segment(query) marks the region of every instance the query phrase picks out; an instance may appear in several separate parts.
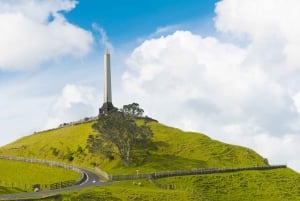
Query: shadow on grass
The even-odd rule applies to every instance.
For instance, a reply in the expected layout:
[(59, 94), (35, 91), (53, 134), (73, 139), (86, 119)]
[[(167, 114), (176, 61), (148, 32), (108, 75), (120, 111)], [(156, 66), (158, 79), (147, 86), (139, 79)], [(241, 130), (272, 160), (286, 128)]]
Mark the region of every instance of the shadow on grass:
[(0, 186), (0, 195), (9, 194), (19, 193), (26, 192), (26, 191), (19, 188), (13, 188)]
[(162, 154), (160, 155), (156, 154), (152, 154), (147, 160), (147, 166), (158, 171), (172, 170), (189, 169), (206, 167), (207, 165), (206, 161), (200, 160), (190, 159), (178, 156), (167, 154)]

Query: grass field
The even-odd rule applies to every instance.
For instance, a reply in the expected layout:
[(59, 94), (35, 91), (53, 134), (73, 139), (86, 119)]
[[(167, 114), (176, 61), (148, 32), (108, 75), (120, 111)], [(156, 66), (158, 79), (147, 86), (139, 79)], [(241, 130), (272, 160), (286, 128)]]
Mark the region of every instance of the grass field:
[[(15, 187), (21, 190), (32, 190), (32, 184), (49, 184), (61, 181), (72, 180), (76, 180), (80, 178), (81, 174), (76, 172), (61, 168), (56, 167), (52, 167), (40, 164), (31, 163), (27, 163), (16, 161), (4, 160), (0, 159), (0, 186), (4, 187), (0, 193), (4, 194), (8, 192), (8, 190), (13, 190), (12, 187)], [(13, 189), (16, 190), (18, 189)]]
[[(220, 168), (254, 166), (266, 165), (266, 160), (251, 149), (223, 143), (212, 139), (202, 134), (190, 132), (185, 132), (175, 128), (168, 127), (159, 123), (153, 122), (149, 125), (154, 132), (152, 145), (142, 150), (136, 151), (129, 168), (124, 168), (119, 158), (110, 161), (106, 159), (91, 155), (86, 148), (87, 136), (93, 132), (91, 128), (92, 123), (88, 123), (37, 133), (23, 138), (15, 142), (0, 148), (0, 154), (60, 161), (87, 167), (97, 166), (112, 174), (135, 174), (137, 168), (142, 173), (158, 171), (216, 167)], [(176, 185), (176, 190), (165, 190), (158, 188), (148, 180), (118, 182), (111, 185), (64, 193), (53, 198), (45, 199), (49, 201), (59, 200), (72, 201), (84, 200), (91, 201), (105, 200), (118, 201), (122, 200), (157, 201), (171, 200), (190, 201), (251, 201), (255, 200), (278, 201), (300, 200), (300, 175), (290, 169), (278, 169), (274, 170), (254, 171), (245, 171), (241, 172), (167, 178), (156, 180), (160, 183)], [(2, 167), (10, 167), (6, 163)], [(135, 184), (142, 182), (141, 186)], [(17, 191), (18, 189), (7, 189)]]
[[(59, 196), (55, 199), (48, 199), (48, 201), (60, 200), (63, 201), (87, 200), (91, 201), (95, 200), (116, 201), (171, 201), (175, 200), (182, 201), (300, 201), (300, 182), (299, 184), (300, 175), (289, 169), (277, 169), (275, 170), (253, 171), (247, 171), (232, 173), (227, 173), (196, 176), (174, 177), (157, 180), (161, 183), (170, 184), (175, 184), (176, 188), (175, 190), (163, 190), (156, 187), (150, 182), (146, 180), (121, 182), (108, 186), (101, 187), (66, 193)], [(135, 184), (139, 182), (142, 182), (142, 187)]]
[(0, 149), (0, 154), (11, 155), (59, 161), (87, 167), (91, 167), (95, 164), (112, 174), (134, 174), (138, 168), (140, 173), (147, 172), (196, 168), (207, 167), (239, 167), (259, 165), (265, 165), (264, 159), (253, 151), (247, 148), (227, 144), (213, 140), (205, 135), (197, 133), (187, 132), (178, 129), (165, 126), (155, 122), (149, 123), (153, 132), (153, 145), (152, 149), (146, 148), (137, 152), (135, 157), (132, 158), (131, 167), (125, 169), (122, 163), (118, 157), (112, 161), (94, 156), (89, 153), (86, 148), (86, 141), (89, 134), (93, 133), (91, 127), (92, 123), (87, 123), (34, 134), (23, 138)]
[(253, 201), (251, 200), (260, 201), (266, 200), (275, 201), (287, 201), (291, 200), (295, 201), (300, 200), (300, 175), (292, 170), (290, 169), (275, 169), (277, 170), (255, 171), (250, 171), (234, 173), (227, 173), (207, 175), (166, 178), (158, 180), (159, 182), (167, 184), (174, 184), (177, 190), (187, 192), (191, 192), (198, 195), (204, 200), (225, 201)]
[(24, 188), (23, 190), (16, 187), (5, 187), (0, 185), (0, 195), (6, 194), (10, 194), (17, 193), (25, 192)]

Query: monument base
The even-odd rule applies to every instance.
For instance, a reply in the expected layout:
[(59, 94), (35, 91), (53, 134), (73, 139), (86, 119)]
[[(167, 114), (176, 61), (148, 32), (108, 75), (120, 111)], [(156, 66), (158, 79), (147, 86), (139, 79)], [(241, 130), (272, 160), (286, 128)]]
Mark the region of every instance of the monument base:
[(102, 106), (99, 110), (99, 114), (105, 114), (114, 109), (114, 107), (112, 103), (110, 102), (105, 102), (105, 104), (104, 102)]

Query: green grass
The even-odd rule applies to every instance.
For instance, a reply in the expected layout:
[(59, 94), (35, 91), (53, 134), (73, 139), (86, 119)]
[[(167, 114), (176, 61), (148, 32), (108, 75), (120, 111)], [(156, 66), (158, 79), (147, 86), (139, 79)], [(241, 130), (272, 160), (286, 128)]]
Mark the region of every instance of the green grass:
[(0, 184), (0, 195), (6, 194), (21, 193), (26, 191), (21, 189), (20, 189), (16, 187), (9, 187), (1, 186)]
[[(153, 121), (150, 125), (153, 131), (153, 145), (142, 150), (135, 151), (136, 155), (132, 160), (131, 167), (125, 168), (119, 158), (112, 161), (91, 155), (86, 148), (86, 141), (89, 134), (93, 133), (91, 128), (92, 122), (33, 134), (0, 148), (0, 154), (44, 159), (70, 163), (86, 167), (91, 167), (95, 164), (99, 167), (113, 174), (135, 174), (138, 168), (140, 173), (171, 170), (216, 167), (220, 168), (265, 165), (265, 159), (252, 150), (247, 148), (223, 143), (212, 139), (205, 135), (199, 133), (187, 132), (174, 128), (169, 127)], [(93, 200), (109, 200), (114, 201), (125, 200), (154, 201), (174, 200), (187, 201), (197, 200), (202, 201), (239, 201), (266, 200), (275, 201), (300, 200), (300, 175), (290, 169), (278, 169), (274, 170), (254, 171), (246, 171), (231, 173), (165, 178), (157, 181), (166, 184), (172, 184), (176, 185), (176, 190), (167, 190), (159, 189), (148, 180), (134, 181), (143, 183), (143, 186), (134, 185), (132, 181), (119, 182), (111, 185), (64, 193), (54, 198), (44, 199), (49, 201), (58, 200), (64, 201)], [(2, 188), (7, 191), (18, 191), (18, 189)], [(12, 167), (7, 164), (0, 165), (5, 169)], [(9, 174), (0, 171), (0, 176)], [(30, 175), (24, 171), (25, 175)], [(18, 167), (20, 165), (12, 165)]]
[[(175, 184), (176, 190), (165, 190), (157, 188), (150, 182), (146, 180), (120, 182), (112, 185), (64, 193), (55, 199), (48, 199), (48, 201), (60, 200), (63, 201), (91, 201), (95, 200), (118, 201), (166, 201), (170, 200), (187, 201), (291, 201), (300, 201), (300, 175), (289, 169), (277, 169), (275, 170), (253, 171), (247, 171), (232, 173), (225, 173), (208, 175), (177, 177), (167, 178), (157, 180), (161, 183), (170, 184)], [(142, 186), (135, 185), (141, 181)]]
[[(88, 166), (88, 161), (97, 161), (97, 159), (86, 153), (88, 151), (85, 150), (87, 137), (92, 131), (91, 127), (91, 123), (86, 123), (75, 126), (71, 126), (44, 132), (39, 132), (22, 138), (10, 144), (0, 148), (0, 154), (4, 154), (16, 156), (20, 156), (32, 158), (36, 158), (59, 161), (64, 162), (70, 162), (70, 156), (74, 157), (73, 163), (76, 163), (84, 166)], [(92, 159), (89, 158), (92, 157)]]
[[(52, 199), (53, 198), (46, 199), (49, 201), (81, 201), (97, 201), (101, 200), (110, 201), (142, 201), (150, 201), (178, 200), (182, 201), (187, 200), (186, 197), (189, 197), (189, 193), (182, 191), (173, 191), (163, 190), (156, 187), (150, 182), (146, 180), (135, 181), (136, 183), (141, 181), (142, 186), (135, 185), (132, 181), (126, 181), (113, 184), (109, 186), (98, 187), (86, 189), (78, 191), (74, 191), (61, 194), (58, 198)], [(184, 199), (177, 199), (182, 198)]]
[(154, 134), (152, 148), (147, 147), (143, 150), (138, 151), (136, 157), (133, 157), (130, 168), (125, 168), (118, 157), (112, 161), (102, 158), (96, 157), (90, 154), (86, 148), (86, 141), (89, 134), (93, 133), (91, 127), (92, 123), (87, 123), (58, 129), (34, 134), (20, 139), (15, 142), (0, 148), (0, 154), (4, 154), (60, 161), (86, 167), (91, 167), (95, 164), (112, 174), (134, 174), (138, 168), (140, 173), (170, 170), (199, 168), (220, 167), (239, 167), (259, 165), (265, 165), (264, 159), (253, 151), (247, 148), (227, 144), (217, 141), (211, 139), (205, 135), (191, 132), (185, 132), (178, 129), (165, 126), (155, 122), (149, 123)]
[(250, 171), (231, 173), (226, 173), (207, 175), (195, 176), (177, 177), (161, 179), (157, 181), (166, 184), (175, 184), (177, 192), (178, 191), (190, 192), (200, 197), (204, 200), (225, 201), (250, 201), (254, 200), (257, 201), (270, 200), (283, 201), (294, 200), (292, 201), (300, 200), (300, 175), (290, 169), (274, 169), (276, 170), (254, 171)]
[(26, 163), (18, 161), (0, 160), (0, 186), (3, 187), (0, 193), (5, 194), (11, 192), (8, 190), (17, 190), (9, 188), (15, 187), (21, 190), (31, 190), (33, 184), (49, 184), (61, 181), (76, 180), (80, 178), (81, 174), (76, 172), (61, 168), (55, 167), (51, 167), (46, 165), (31, 163)]

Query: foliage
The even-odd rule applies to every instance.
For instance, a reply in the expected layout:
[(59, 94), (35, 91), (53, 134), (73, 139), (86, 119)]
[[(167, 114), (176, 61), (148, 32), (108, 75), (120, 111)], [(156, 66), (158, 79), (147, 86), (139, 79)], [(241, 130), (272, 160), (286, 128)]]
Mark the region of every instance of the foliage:
[(98, 120), (92, 127), (98, 133), (95, 135), (90, 135), (87, 141), (88, 146), (89, 150), (93, 153), (101, 154), (107, 157), (112, 160), (117, 152), (123, 163), (126, 168), (130, 165), (131, 156), (134, 149), (140, 149), (144, 147), (151, 141), (152, 133), (151, 129), (145, 124), (138, 126), (136, 122), (136, 118), (142, 116), (143, 110), (138, 107), (138, 104), (134, 103), (132, 104), (123, 106), (123, 109), (119, 110), (114, 110), (106, 114), (100, 115)]
[(138, 103), (131, 103), (133, 104), (124, 105), (122, 109), (121, 108), (121, 112), (133, 118), (139, 118), (143, 117), (144, 110), (141, 108), (140, 108)]

